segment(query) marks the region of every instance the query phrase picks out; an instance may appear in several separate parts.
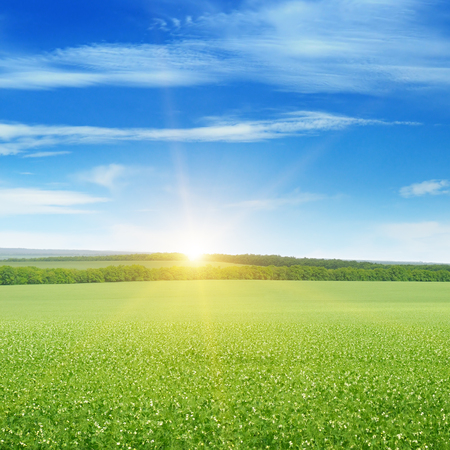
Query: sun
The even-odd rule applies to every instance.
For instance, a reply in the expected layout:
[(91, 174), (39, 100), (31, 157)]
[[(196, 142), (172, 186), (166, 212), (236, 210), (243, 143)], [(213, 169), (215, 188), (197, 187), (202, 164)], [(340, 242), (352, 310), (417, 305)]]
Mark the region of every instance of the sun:
[(185, 252), (185, 253), (187, 257), (188, 257), (190, 261), (200, 261), (204, 253), (201, 250), (197, 249), (191, 249)]

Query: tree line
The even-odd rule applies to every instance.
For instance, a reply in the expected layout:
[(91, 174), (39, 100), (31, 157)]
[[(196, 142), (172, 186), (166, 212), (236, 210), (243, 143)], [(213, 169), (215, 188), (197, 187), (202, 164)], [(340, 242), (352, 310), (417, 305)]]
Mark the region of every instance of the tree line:
[(172, 252), (172, 253), (131, 254), (109, 255), (85, 256), (61, 256), (47, 257), (25, 258), (8, 258), (4, 260), (5, 263), (10, 262), (42, 262), (49, 261), (47, 262), (66, 261), (184, 261), (189, 260), (187, 256), (181, 253)]
[(140, 265), (119, 265), (85, 270), (57, 268), (53, 269), (45, 269), (34, 267), (22, 267), (0, 266), (0, 285), (54, 284), (91, 283), (137, 281), (200, 280), (300, 280), (323, 281), (399, 281), (446, 282), (450, 281), (450, 272), (446, 270), (433, 271), (414, 268), (406, 268), (402, 266), (394, 266), (389, 268), (367, 269), (346, 268), (328, 269), (323, 267), (293, 266), (231, 266), (223, 268), (208, 265), (201, 267), (177, 267), (147, 268)]

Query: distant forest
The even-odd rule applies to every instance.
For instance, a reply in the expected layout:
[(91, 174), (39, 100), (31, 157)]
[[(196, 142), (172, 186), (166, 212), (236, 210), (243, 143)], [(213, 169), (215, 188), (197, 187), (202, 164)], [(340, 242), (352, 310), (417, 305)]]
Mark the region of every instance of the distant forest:
[(13, 262), (37, 262), (68, 261), (185, 261), (189, 259), (185, 254), (173, 252), (175, 253), (162, 253), (140, 254), (129, 254), (107, 255), (85, 256), (56, 256), (48, 257), (26, 258), (10, 258), (3, 260), (4, 263)]
[[(362, 262), (333, 259), (300, 258), (275, 255), (266, 255), (244, 254), (238, 255), (216, 254), (207, 254), (202, 257), (202, 261), (209, 262), (222, 262), (248, 265), (263, 266), (289, 267), (293, 266), (322, 267), (326, 269), (352, 268), (357, 269), (371, 270), (380, 269), (389, 269), (395, 267), (400, 267), (413, 270), (420, 269), (420, 270), (437, 271), (443, 270), (450, 271), (450, 265), (446, 264), (383, 264), (371, 262)], [(189, 260), (187, 256), (181, 253), (153, 253), (149, 254), (129, 254), (94, 256), (65, 256), (30, 258), (10, 258), (3, 261), (5, 263), (11, 262), (56, 261), (184, 261)]]
[(54, 284), (91, 283), (135, 281), (195, 280), (301, 280), (324, 281), (395, 281), (446, 282), (450, 281), (450, 270), (426, 270), (414, 267), (394, 266), (387, 268), (365, 269), (349, 267), (334, 269), (328, 269), (324, 267), (304, 266), (299, 265), (276, 267), (278, 266), (256, 266), (246, 265), (221, 268), (208, 265), (200, 267), (177, 267), (149, 268), (139, 265), (120, 265), (101, 268), (81, 270), (75, 269), (43, 269), (35, 267), (22, 267), (0, 266), (0, 285)]
[(413, 269), (419, 269), (435, 271), (444, 270), (450, 271), (450, 265), (446, 264), (385, 264), (370, 262), (363, 262), (335, 259), (300, 258), (275, 255), (259, 255), (249, 254), (237, 255), (215, 254), (204, 255), (203, 260), (210, 262), (223, 262), (241, 264), (263, 266), (275, 266), (280, 267), (284, 266), (288, 267), (295, 266), (322, 267), (329, 269), (350, 268), (370, 270), (383, 268), (386, 269), (394, 267), (401, 267)]

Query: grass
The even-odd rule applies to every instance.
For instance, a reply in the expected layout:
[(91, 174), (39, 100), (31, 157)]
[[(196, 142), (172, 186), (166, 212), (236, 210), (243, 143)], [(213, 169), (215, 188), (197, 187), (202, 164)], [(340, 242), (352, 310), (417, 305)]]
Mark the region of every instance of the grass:
[(47, 268), (70, 268), (84, 270), (90, 268), (98, 268), (110, 266), (129, 265), (137, 264), (149, 268), (171, 267), (175, 266), (184, 267), (186, 266), (193, 267), (203, 266), (207, 264), (217, 267), (242, 266), (241, 264), (227, 263), (222, 262), (218, 263), (214, 262), (194, 261), (32, 261), (10, 262), (0, 260), (0, 266), (5, 265), (13, 267), (27, 267), (31, 266), (44, 269)]
[(181, 449), (210, 448), (425, 449), (450, 449), (450, 345), (450, 287), (446, 283), (338, 282), (189, 281), (82, 285), (3, 286), (0, 290), (0, 448), (167, 448)]

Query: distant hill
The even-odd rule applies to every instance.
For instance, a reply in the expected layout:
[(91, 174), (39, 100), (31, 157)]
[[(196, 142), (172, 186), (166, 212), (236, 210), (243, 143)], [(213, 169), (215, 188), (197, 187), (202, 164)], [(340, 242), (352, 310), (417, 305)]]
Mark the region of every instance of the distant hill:
[(390, 261), (370, 260), (357, 260), (357, 262), (367, 262), (375, 264), (388, 265), (448, 265), (445, 263), (426, 262), (422, 261)]
[(0, 260), (12, 258), (35, 258), (58, 257), (92, 256), (105, 256), (112, 255), (129, 254), (129, 252), (107, 251), (86, 250), (54, 249), (38, 249), (16, 248), (0, 248)]

